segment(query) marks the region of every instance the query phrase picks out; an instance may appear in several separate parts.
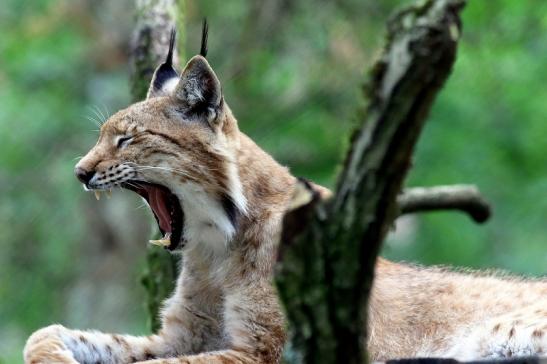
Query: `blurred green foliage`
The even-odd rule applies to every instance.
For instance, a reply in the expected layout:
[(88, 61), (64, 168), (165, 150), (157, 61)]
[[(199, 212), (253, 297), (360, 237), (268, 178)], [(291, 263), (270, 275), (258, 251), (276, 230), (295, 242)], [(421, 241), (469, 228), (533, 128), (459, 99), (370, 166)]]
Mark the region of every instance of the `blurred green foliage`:
[[(129, 104), (127, 55), (133, 12), (132, 1), (5, 0), (0, 11), (0, 189), (2, 196), (0, 207), (0, 361), (19, 363), (24, 339), (35, 329), (57, 321), (69, 326), (144, 333), (146, 318), (137, 277), (142, 268), (149, 212), (135, 209), (139, 204), (135, 196), (120, 194), (110, 201), (97, 203), (90, 194), (84, 193), (72, 175), (73, 164), (96, 142), (96, 126), (87, 118), (99, 118)], [(437, 101), (418, 147), (408, 185), (476, 183), (494, 206), (494, 218), (485, 226), (476, 226), (465, 216), (448, 212), (407, 217), (388, 240), (384, 252), (389, 257), (431, 264), (453, 264), (479, 268), (499, 267), (527, 274), (544, 274), (547, 261), (547, 223), (547, 184), (546, 101), (547, 3), (543, 0), (470, 1), (464, 13), (464, 34), (453, 75)], [(206, 15), (210, 24), (209, 58), (222, 81), (226, 97), (239, 121), (239, 127), (296, 174), (332, 186), (360, 105), (365, 68), (371, 65), (382, 43), (385, 20), (395, 7), (411, 1), (340, 0), (334, 1), (290, 0), (249, 1), (189, 0), (187, 4), (188, 35), (186, 55), (198, 52), (201, 18)]]

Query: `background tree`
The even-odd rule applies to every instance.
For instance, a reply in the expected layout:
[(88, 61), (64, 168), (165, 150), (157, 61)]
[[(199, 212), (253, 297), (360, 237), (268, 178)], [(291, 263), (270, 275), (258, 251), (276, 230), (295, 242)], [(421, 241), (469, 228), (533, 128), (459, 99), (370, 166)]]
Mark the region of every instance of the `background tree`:
[[(184, 0), (147, 0), (136, 2), (136, 21), (131, 52), (132, 58), (131, 62), (132, 70), (130, 79), (133, 102), (137, 102), (145, 99), (154, 71), (158, 65), (162, 63), (166, 57), (171, 31), (176, 28), (178, 35), (178, 43), (174, 53), (174, 65), (179, 64), (179, 50), (184, 41)], [(147, 266), (142, 278), (142, 282), (146, 290), (147, 306), (151, 331), (156, 332), (160, 327), (160, 322), (158, 314), (162, 303), (173, 291), (178, 271), (179, 257), (170, 254), (167, 250), (158, 249), (154, 246), (148, 246), (147, 253)]]

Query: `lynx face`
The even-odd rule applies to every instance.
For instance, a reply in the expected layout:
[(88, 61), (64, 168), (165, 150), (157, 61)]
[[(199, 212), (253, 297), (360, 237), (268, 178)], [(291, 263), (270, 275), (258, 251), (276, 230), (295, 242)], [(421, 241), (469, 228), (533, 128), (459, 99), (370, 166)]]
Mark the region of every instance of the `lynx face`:
[(238, 175), (235, 153), (238, 147), (239, 133), (236, 122), (223, 100), (219, 81), (204, 57), (196, 56), (189, 61), (180, 78), (171, 66), (169, 59), (157, 69), (146, 100), (135, 104), (115, 114), (102, 125), (98, 142), (75, 167), (75, 174), (87, 190), (104, 191), (120, 187), (136, 192), (145, 199), (153, 212), (164, 239), (153, 242), (167, 247), (171, 250), (183, 247), (186, 242), (203, 241), (225, 243), (235, 235), (238, 216), (245, 213), (246, 202)]

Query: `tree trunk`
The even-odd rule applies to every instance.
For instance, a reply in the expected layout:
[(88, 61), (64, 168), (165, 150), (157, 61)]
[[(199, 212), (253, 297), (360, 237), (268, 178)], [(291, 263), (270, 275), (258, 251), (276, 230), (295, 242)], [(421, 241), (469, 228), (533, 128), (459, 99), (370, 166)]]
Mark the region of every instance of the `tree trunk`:
[[(155, 68), (162, 63), (167, 54), (171, 30), (177, 26), (177, 40), (178, 50), (183, 49), (184, 31), (184, 0), (136, 0), (136, 22), (132, 47), (132, 54), (130, 83), (133, 101), (142, 101), (145, 97)], [(149, 314), (150, 329), (154, 332), (158, 331), (160, 325), (158, 311), (164, 299), (168, 297), (174, 288), (178, 267), (178, 259), (165, 250), (155, 246), (149, 246), (147, 252), (147, 268), (142, 277), (142, 281), (147, 293), (147, 307)], [(178, 53), (175, 51), (174, 62), (178, 63)]]
[(361, 121), (352, 138), (351, 147), (344, 164), (333, 199), (326, 202), (318, 202), (307, 216), (308, 222), (303, 232), (296, 236), (285, 236), (282, 245), (282, 259), (276, 277), (280, 295), (284, 303), (290, 324), (291, 362), (317, 363), (363, 363), (367, 361), (366, 344), (367, 305), (373, 277), (376, 258), (386, 233), (399, 213), (396, 201), (411, 161), (413, 149), (435, 97), (450, 73), (455, 57), (460, 31), (459, 11), (464, 7), (464, 0), (429, 0), (400, 12), (388, 22), (387, 44), (380, 59), (375, 65), (365, 88), (368, 104), (360, 116)]

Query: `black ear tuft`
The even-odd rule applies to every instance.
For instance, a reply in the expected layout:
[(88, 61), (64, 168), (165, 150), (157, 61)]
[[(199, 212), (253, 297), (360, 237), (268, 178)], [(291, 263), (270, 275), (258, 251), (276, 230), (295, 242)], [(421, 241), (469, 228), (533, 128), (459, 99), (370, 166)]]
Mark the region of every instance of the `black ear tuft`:
[(175, 43), (176, 37), (176, 29), (174, 26), (171, 30), (170, 36), (169, 47), (168, 53), (165, 62), (164, 60), (164, 64), (171, 66), (173, 65), (173, 56)]
[(151, 98), (161, 96), (167, 96), (175, 89), (179, 75), (173, 67), (173, 59), (176, 35), (176, 29), (172, 28), (170, 36), (169, 49), (165, 60), (155, 71), (148, 92), (147, 98)]
[(201, 47), (200, 51), (200, 55), (204, 57), (205, 58), (207, 54), (208, 50), (207, 44), (208, 38), (208, 25), (207, 20), (205, 17), (203, 21), (202, 32)]

